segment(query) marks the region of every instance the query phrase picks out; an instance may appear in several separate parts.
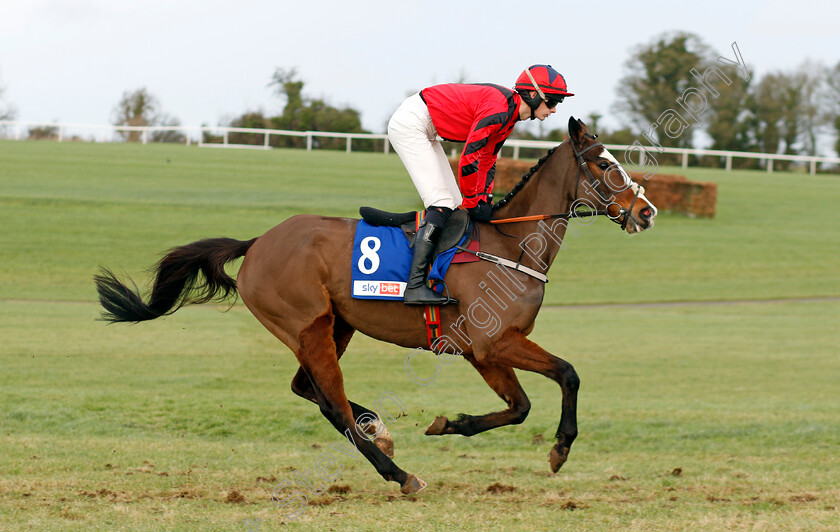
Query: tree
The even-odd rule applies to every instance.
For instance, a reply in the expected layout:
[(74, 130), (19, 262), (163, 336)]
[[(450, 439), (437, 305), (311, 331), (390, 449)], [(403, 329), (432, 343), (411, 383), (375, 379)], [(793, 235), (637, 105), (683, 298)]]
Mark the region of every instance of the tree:
[[(800, 128), (801, 124), (799, 115), (804, 105), (804, 98), (801, 91), (803, 80), (798, 74), (782, 74), (778, 78), (782, 97), (777, 103), (781, 112), (780, 132), (784, 146), (783, 154), (794, 155), (799, 152), (794, 146), (798, 141), (802, 132)], [(791, 164), (787, 161), (779, 161), (778, 166), (785, 169)]]
[[(675, 107), (677, 98), (695, 81), (690, 72), (692, 68), (702, 72), (704, 67), (712, 63), (712, 54), (710, 48), (695, 34), (680, 32), (673, 34), (664, 34), (657, 38), (650, 44), (637, 47), (625, 64), (625, 68), (628, 72), (620, 81), (618, 89), (618, 98), (613, 110), (626, 116), (635, 129), (645, 131), (652, 125), (656, 124), (663, 112)], [(661, 129), (657, 132), (659, 142), (664, 146), (691, 146), (691, 135), (686, 132), (674, 138), (662, 133)]]
[(588, 129), (591, 132), (598, 135), (600, 130), (599, 126), (599, 122), (603, 115), (602, 115), (596, 111), (590, 113), (587, 117)]
[(274, 86), (276, 94), (286, 100), (282, 116), (273, 118), (284, 125), (286, 129), (300, 131), (308, 129), (302, 127), (306, 120), (301, 116), (304, 112), (304, 103), (302, 93), (304, 82), (297, 78), (297, 72), (295, 68), (287, 70), (278, 67), (272, 76), (272, 80), (268, 86)]
[[(233, 119), (229, 124), (230, 127), (247, 128), (264, 129), (268, 128), (268, 120), (264, 115), (262, 111), (249, 111), (238, 117)], [(237, 133), (233, 132), (229, 134), (229, 142), (236, 144), (241, 144), (262, 145), (265, 139), (263, 135), (255, 135), (251, 133)]]
[[(159, 100), (144, 87), (133, 91), (125, 91), (121, 99), (112, 110), (112, 123), (117, 126), (156, 126), (177, 127), (181, 125), (178, 119), (162, 112)], [(185, 136), (180, 130), (159, 130), (151, 132), (149, 139), (154, 142), (160, 142), (181, 143), (185, 141)], [(142, 137), (142, 131), (122, 131), (117, 133), (128, 142), (139, 142)]]
[[(120, 126), (143, 126), (156, 125), (159, 120), (158, 114), (160, 105), (156, 97), (151, 94), (144, 87), (133, 91), (125, 91), (121, 99), (112, 111), (113, 125)], [(129, 142), (138, 142), (141, 138), (141, 131), (120, 131), (119, 135)]]
[(0, 83), (0, 120), (14, 120), (17, 114), (16, 109), (11, 104), (7, 104), (3, 105), (4, 96), (5, 88)]
[[(277, 69), (272, 76), (269, 86), (274, 86), (277, 94), (286, 100), (282, 114), (268, 119), (268, 123), (272, 128), (299, 131), (325, 131), (355, 133), (367, 133), (361, 126), (360, 113), (356, 110), (348, 107), (337, 108), (320, 99), (308, 99), (303, 96), (304, 82), (299, 77), (295, 68), (289, 70)], [(303, 139), (291, 137), (273, 137), (272, 145), (298, 147), (302, 145)], [(344, 139), (318, 139), (319, 145), (327, 148), (342, 147), (346, 144)]]
[[(733, 83), (728, 86), (724, 83), (719, 83), (715, 87), (719, 94), (710, 107), (706, 131), (713, 140), (711, 149), (735, 151), (756, 151), (758, 147), (758, 122), (756, 112), (756, 101), (754, 91), (751, 86), (751, 82), (755, 79), (750, 71), (750, 80), (745, 83)], [(735, 164), (748, 165), (752, 164), (752, 160), (735, 159)]]
[(781, 124), (783, 113), (780, 103), (784, 97), (784, 89), (782, 84), (784, 80), (782, 73), (769, 73), (763, 77), (756, 87), (755, 91), (753, 108), (756, 115), (756, 122), (754, 133), (761, 152), (766, 153), (777, 153), (781, 139)]
[[(184, 143), (186, 139), (185, 135), (181, 131), (173, 129), (169, 129), (165, 130), (158, 130), (151, 133), (151, 142), (170, 143)], [(169, 127), (177, 127), (181, 126), (180, 120), (167, 114), (162, 114), (159, 119), (157, 125)]]
[(836, 136), (835, 147), (835, 151), (840, 157), (840, 61), (834, 67), (827, 70), (825, 78), (825, 83), (822, 96), (823, 96), (824, 121), (832, 125), (835, 131)]
[[(752, 108), (755, 115), (754, 122), (751, 126), (759, 150), (766, 153), (781, 153), (793, 155), (802, 153), (816, 155), (817, 141), (821, 129), (826, 120), (824, 115), (821, 111), (820, 92), (823, 76), (822, 70), (816, 65), (806, 62), (794, 72), (773, 72), (765, 75), (755, 87)], [(791, 163), (787, 161), (778, 161), (773, 164), (786, 169)]]
[(817, 154), (817, 139), (825, 122), (821, 107), (821, 89), (826, 73), (824, 67), (810, 61), (805, 61), (794, 74), (794, 81), (798, 86), (800, 99), (797, 119), (800, 132), (800, 140), (803, 153), (813, 156)]
[(28, 128), (28, 140), (54, 140), (58, 139), (59, 129), (57, 126), (40, 126)]

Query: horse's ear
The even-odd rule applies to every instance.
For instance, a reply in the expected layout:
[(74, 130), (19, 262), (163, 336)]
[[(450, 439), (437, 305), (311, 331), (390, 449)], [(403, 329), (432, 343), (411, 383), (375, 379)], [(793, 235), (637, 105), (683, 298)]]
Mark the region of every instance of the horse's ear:
[(569, 135), (571, 139), (575, 145), (580, 146), (583, 142), (584, 137), (586, 130), (586, 125), (580, 120), (570, 116), (569, 123)]

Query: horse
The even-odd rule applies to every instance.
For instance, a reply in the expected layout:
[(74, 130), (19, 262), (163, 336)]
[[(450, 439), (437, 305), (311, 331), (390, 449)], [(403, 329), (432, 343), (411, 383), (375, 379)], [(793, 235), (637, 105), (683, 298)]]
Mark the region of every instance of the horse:
[[(393, 441), (376, 413), (347, 399), (339, 361), (355, 332), (411, 349), (429, 347), (423, 307), (405, 305), (401, 302), (351, 298), (351, 260), (357, 219), (302, 214), (290, 217), (258, 238), (245, 241), (227, 238), (206, 239), (172, 249), (157, 263), (154, 285), (147, 301), (104, 268), (95, 277), (104, 319), (111, 322), (140, 322), (171, 314), (184, 305), (220, 301), (237, 292), (255, 318), (293, 352), (300, 366), (291, 382), (293, 393), (318, 405), (323, 416), (356, 447), (386, 481), (398, 482), (403, 493), (415, 493), (427, 485), (422, 479), (399, 468), (393, 461)], [(426, 430), (427, 435), (457, 434), (470, 436), (501, 426), (523, 423), (531, 405), (513, 370), (537, 372), (558, 383), (562, 393), (560, 421), (548, 462), (555, 474), (566, 461), (577, 434), (576, 405), (580, 380), (573, 366), (528, 339), (544, 297), (545, 281), (523, 271), (547, 271), (561, 248), (569, 221), (584, 215), (605, 215), (631, 235), (652, 228), (657, 212), (640, 187), (580, 120), (569, 119), (569, 138), (544, 156), (501, 201), (494, 204), (491, 224), (478, 222), (482, 250), (504, 258), (519, 258), (516, 270), (487, 261), (470, 262), (451, 268), (445, 279), (448, 288), (460, 302), (438, 308), (443, 333), (435, 351), (464, 357), (507, 405), (506, 409), (482, 415), (461, 415), (454, 420), (439, 415)], [(224, 264), (244, 256), (236, 281), (224, 271)], [(369, 420), (359, 431), (361, 417)]]

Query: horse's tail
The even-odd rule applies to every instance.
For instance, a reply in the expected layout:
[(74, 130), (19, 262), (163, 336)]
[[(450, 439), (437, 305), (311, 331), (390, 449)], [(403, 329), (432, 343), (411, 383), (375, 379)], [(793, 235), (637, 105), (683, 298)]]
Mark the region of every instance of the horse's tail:
[(148, 303), (144, 302), (136, 286), (132, 289), (122, 282), (110, 271), (104, 268), (94, 278), (103, 310), (102, 319), (111, 322), (138, 322), (153, 319), (173, 313), (186, 304), (202, 304), (213, 300), (222, 301), (237, 290), (236, 281), (223, 270), (226, 263), (244, 255), (257, 239), (243, 241), (227, 238), (216, 238), (202, 240), (172, 249), (155, 266), (156, 278)]

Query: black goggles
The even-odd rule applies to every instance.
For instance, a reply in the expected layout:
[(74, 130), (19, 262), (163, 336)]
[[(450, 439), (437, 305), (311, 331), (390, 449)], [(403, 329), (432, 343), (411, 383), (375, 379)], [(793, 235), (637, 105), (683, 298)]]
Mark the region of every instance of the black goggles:
[(552, 97), (548, 97), (544, 100), (548, 109), (552, 109), (556, 107), (556, 105), (564, 101), (565, 96), (554, 96)]

